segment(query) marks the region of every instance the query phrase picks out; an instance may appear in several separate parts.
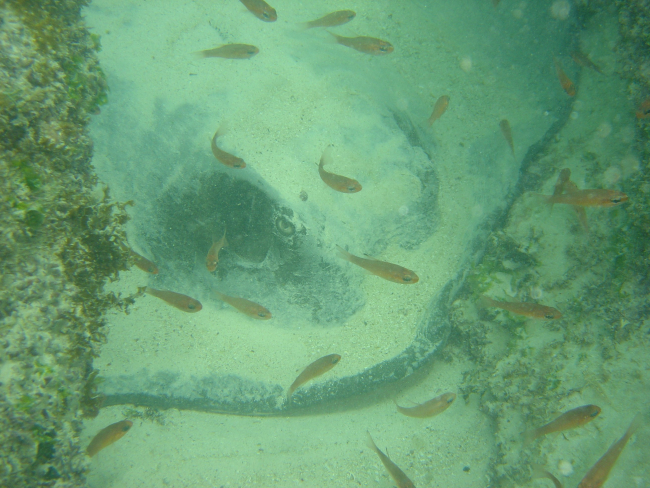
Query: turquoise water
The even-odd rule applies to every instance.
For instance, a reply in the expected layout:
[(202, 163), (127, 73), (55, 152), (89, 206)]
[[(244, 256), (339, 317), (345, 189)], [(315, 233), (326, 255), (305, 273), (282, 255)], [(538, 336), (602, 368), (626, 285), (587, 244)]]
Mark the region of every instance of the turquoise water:
[[(570, 168), (577, 187), (621, 190), (640, 170), (639, 156), (629, 147), (634, 137), (634, 111), (615, 72), (616, 23), (610, 11), (582, 19), (570, 2), (431, 2), (273, 3), (279, 20), (263, 23), (238, 2), (93, 2), (86, 11), (88, 24), (103, 39), (100, 59), (111, 89), (109, 101), (92, 125), (97, 173), (119, 201), (133, 200), (128, 227), (129, 245), (160, 267), (155, 277), (133, 268), (113, 287), (125, 296), (146, 285), (189, 295), (203, 303), (200, 313), (186, 314), (148, 294), (138, 298), (129, 315), (111, 315), (109, 339), (95, 365), (104, 379), (106, 407), (86, 428), (88, 440), (106, 425), (129, 417), (135, 424), (126, 436), (91, 459), (90, 486), (393, 486), (385, 467), (366, 445), (366, 431), (417, 486), (547, 486), (549, 481), (528, 481), (530, 466), (540, 464), (573, 487), (645, 405), (648, 369), (641, 339), (643, 327), (624, 317), (616, 327), (584, 294), (609, 278), (602, 264), (626, 220), (626, 207), (588, 209), (589, 233), (583, 233), (570, 206), (556, 205), (552, 213), (529, 192), (551, 194), (560, 169)], [(299, 24), (340, 8), (356, 10), (354, 21), (330, 29), (342, 36), (370, 36), (391, 42), (395, 51), (377, 57), (336, 43), (324, 29), (303, 30)], [(587, 425), (522, 448), (521, 433), (588, 402), (600, 405), (603, 414)], [(417, 271), (420, 281), (410, 287), (380, 279), (337, 257), (336, 245)], [(510, 301), (536, 301), (562, 310), (563, 319), (550, 322), (479, 309), (474, 305), (479, 294)], [(644, 432), (625, 449), (606, 486), (645, 486), (649, 469), (643, 462)], [(391, 400), (422, 402), (450, 390), (459, 397), (444, 414), (424, 420), (399, 415)], [(325, 148), (332, 146), (331, 172), (356, 178), (364, 187), (356, 194), (337, 193), (320, 179), (317, 165)], [(340, 364), (286, 399), (285, 392), (300, 371), (318, 357), (340, 353)], [(255, 321), (216, 299), (213, 290), (259, 302), (273, 312), (271, 321)], [(200, 58), (193, 53), (228, 43), (247, 43), (260, 48), (252, 59)], [(617, 298), (600, 293), (598, 300), (625, 300), (635, 311), (643, 299), (630, 275), (622, 277)], [(215, 160), (209, 142), (220, 126), (219, 147), (246, 160), (247, 168), (233, 170)], [(214, 238), (229, 237), (215, 274), (205, 270), (205, 256)], [(605, 76), (577, 65), (569, 54), (579, 48), (604, 67)], [(554, 56), (579, 89), (576, 97), (569, 97), (558, 82)], [(449, 96), (449, 108), (430, 128), (427, 122), (437, 98)], [(498, 126), (504, 118), (512, 126), (513, 152)]]

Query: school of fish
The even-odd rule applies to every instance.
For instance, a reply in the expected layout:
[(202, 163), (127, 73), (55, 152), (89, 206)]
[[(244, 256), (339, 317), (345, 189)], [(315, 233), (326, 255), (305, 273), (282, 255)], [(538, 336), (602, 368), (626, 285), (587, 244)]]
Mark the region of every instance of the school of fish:
[[(585, 233), (589, 231), (585, 207), (611, 207), (620, 205), (628, 201), (628, 196), (620, 191), (605, 189), (580, 189), (571, 179), (570, 168), (560, 170), (552, 195), (536, 195), (551, 207), (555, 204), (571, 205)], [(548, 423), (523, 433), (522, 444), (526, 446), (549, 434), (582, 427), (597, 418), (601, 411), (600, 406), (584, 405), (569, 410)], [(637, 414), (622, 438), (614, 443), (584, 476), (577, 488), (597, 488), (603, 486), (610, 472), (631, 436), (643, 425), (642, 417)], [(415, 272), (396, 264), (375, 259), (355, 256), (336, 244), (340, 257), (378, 277), (398, 284), (416, 284), (420, 279)], [(495, 308), (533, 319), (557, 320), (562, 318), (562, 313), (553, 307), (532, 302), (501, 301), (487, 296), (480, 296), (477, 302), (477, 306)], [(302, 370), (287, 389), (285, 402), (289, 405), (295, 392), (311, 381), (327, 373), (341, 361), (342, 355), (329, 354), (313, 361)], [(362, 185), (355, 179), (327, 171), (323, 168), (332, 162), (332, 146), (325, 148), (318, 166), (318, 172), (322, 182), (336, 192), (352, 194), (362, 191)], [(337, 44), (374, 56), (391, 54), (395, 49), (389, 41), (367, 36), (345, 37), (327, 30)], [(411, 407), (396, 405), (397, 411), (405, 416), (417, 418), (430, 418), (441, 414), (451, 406), (456, 398), (456, 393), (448, 392)], [(145, 286), (139, 288), (137, 296), (150, 295), (183, 312), (194, 313), (201, 311), (203, 307), (198, 300), (177, 292)], [(122, 420), (108, 426), (97, 433), (86, 449), (88, 456), (92, 457), (124, 436), (134, 424), (128, 420)], [(268, 309), (248, 299), (228, 295), (213, 289), (215, 298), (226, 303), (242, 314), (257, 320), (269, 320), (274, 316)], [(202, 58), (250, 59), (260, 52), (258, 47), (248, 44), (232, 43), (196, 52)], [(336, 27), (351, 22), (357, 16), (353, 10), (339, 10), (300, 24), (304, 30)], [(371, 436), (367, 432), (367, 445), (378, 457), (399, 488), (415, 487), (414, 483), (393, 461), (377, 447)], [(243, 159), (221, 149), (216, 143), (226, 132), (220, 127), (211, 140), (212, 153), (217, 161), (228, 168), (241, 170), (247, 167)], [(219, 239), (215, 237), (208, 247), (205, 259), (206, 270), (212, 274), (218, 269), (220, 253), (228, 246), (225, 226)], [(276, 22), (278, 18), (276, 10), (263, 0), (240, 0), (247, 10), (263, 22)], [(160, 273), (157, 265), (126, 245), (122, 244), (134, 266), (152, 275)], [(557, 57), (552, 57), (559, 84), (569, 97), (576, 97), (576, 88)], [(426, 123), (430, 127), (443, 116), (449, 107), (450, 97), (444, 94), (438, 98)], [(602, 74), (602, 70), (585, 53), (575, 49), (569, 54), (576, 64)], [(497, 124), (516, 161), (515, 143), (510, 122), (504, 118)], [(548, 478), (556, 487), (563, 487), (562, 483), (542, 465), (531, 465), (533, 478)], [(650, 98), (639, 106), (635, 117), (642, 119), (650, 116)], [(496, 10), (500, 0), (491, 0)]]

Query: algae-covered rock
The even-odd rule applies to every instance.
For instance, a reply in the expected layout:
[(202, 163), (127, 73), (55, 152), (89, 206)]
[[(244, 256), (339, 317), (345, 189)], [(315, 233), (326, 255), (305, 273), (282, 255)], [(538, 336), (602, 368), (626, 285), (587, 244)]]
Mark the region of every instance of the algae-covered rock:
[(88, 34), (79, 11), (86, 2), (73, 0), (30, 1), (13, 0), (0, 5), (0, 385), (0, 486), (22, 487), (53, 486), (83, 486), (87, 461), (78, 441), (82, 414), (92, 415), (100, 405), (94, 394), (95, 374), (92, 370), (92, 359), (103, 336), (103, 311), (122, 302), (102, 289), (105, 282), (126, 266), (126, 255), (118, 246), (126, 216), (123, 207), (110, 201), (107, 190), (99, 192), (91, 164), (92, 144), (87, 132), (89, 118), (106, 100), (106, 83), (95, 56), (99, 41)]

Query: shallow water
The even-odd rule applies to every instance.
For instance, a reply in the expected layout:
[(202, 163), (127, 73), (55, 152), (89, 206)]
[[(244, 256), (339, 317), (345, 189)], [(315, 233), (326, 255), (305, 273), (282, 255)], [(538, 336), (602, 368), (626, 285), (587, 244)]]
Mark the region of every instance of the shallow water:
[[(568, 208), (544, 213), (522, 190), (551, 194), (558, 168), (569, 166), (578, 187), (619, 188), (635, 171), (629, 146), (634, 116), (623, 96), (603, 102), (602, 93), (623, 93), (621, 81), (578, 68), (568, 55), (577, 42), (612, 71), (616, 29), (605, 14), (583, 31), (578, 28), (574, 6), (565, 2), (509, 3), (472, 0), (429, 2), (356, 1), (351, 4), (274, 2), (278, 21), (263, 23), (237, 2), (124, 2), (97, 0), (85, 12), (92, 31), (102, 36), (100, 59), (111, 89), (110, 100), (93, 123), (95, 169), (117, 199), (134, 201), (128, 226), (129, 245), (158, 264), (161, 272), (154, 277), (134, 268), (113, 286), (125, 296), (145, 285), (182, 292), (203, 302), (201, 313), (186, 314), (149, 295), (138, 298), (129, 315), (111, 315), (109, 339), (95, 365), (102, 374), (109, 405), (87, 427), (88, 439), (103, 426), (127, 417), (135, 422), (129, 434), (91, 460), (90, 486), (392, 486), (386, 470), (365, 444), (366, 430), (418, 486), (488, 486), (487, 479), (503, 481), (511, 464), (516, 482), (532, 460), (557, 473), (557, 461), (567, 460), (577, 471), (564, 480), (574, 486), (642, 406), (643, 391), (575, 379), (584, 369), (565, 362), (563, 392), (548, 409), (548, 419), (583, 403), (598, 403), (605, 413), (591, 425), (560, 438), (522, 455), (515, 442), (531, 409), (517, 402), (535, 395), (535, 388), (510, 394), (507, 409), (490, 406), (523, 385), (506, 379), (520, 374), (511, 366), (524, 350), (550, 355), (562, 337), (555, 328), (530, 319), (513, 327), (506, 317), (484, 317), (460, 286), (475, 268), (497, 225), (539, 260), (533, 285), (517, 282), (519, 262), (489, 273), (487, 293), (499, 299), (525, 298), (525, 286), (537, 286), (542, 302), (567, 308), (573, 291), (557, 285), (573, 266), (563, 252), (576, 238)], [(194, 411), (197, 403), (169, 402), (168, 398), (207, 398), (229, 413), (285, 413), (285, 390), (307, 364), (331, 352), (343, 356), (337, 367), (296, 392), (295, 406), (314, 404), (340, 394), (348, 399), (296, 417), (241, 417)], [(391, 41), (396, 51), (375, 57), (338, 44), (323, 29), (302, 30), (298, 24), (339, 8), (356, 10), (354, 21), (330, 30), (344, 36), (368, 35)], [(407, 286), (380, 279), (336, 257), (336, 245), (417, 271), (419, 283)], [(391, 398), (421, 402), (447, 391), (468, 392), (439, 417), (421, 420), (397, 414)], [(378, 386), (406, 376), (407, 380), (360, 397), (336, 385), (402, 356), (403, 371), (382, 371)], [(358, 179), (364, 190), (353, 195), (336, 192), (321, 181), (316, 164), (327, 146), (334, 145), (329, 171)], [(260, 302), (274, 313), (270, 321), (254, 321), (215, 298), (214, 289)], [(192, 53), (232, 42), (255, 44), (261, 52), (249, 60), (201, 59)], [(469, 324), (489, 324), (482, 356), (468, 354), (455, 331), (460, 313)], [(629, 444), (610, 482), (648, 479), (648, 466), (640, 467), (640, 447)], [(584, 145), (586, 151), (619, 163), (604, 182), (565, 141)], [(210, 140), (218, 127), (228, 127), (218, 146), (246, 160), (246, 169), (225, 168), (210, 152)], [(452, 330), (451, 343), (444, 349), (435, 341), (410, 356), (402, 352), (420, 341), (433, 315), (442, 339)], [(135, 410), (112, 396), (144, 392), (155, 407), (183, 407), (189, 410)], [(204, 269), (207, 249), (225, 230), (228, 240), (215, 275)], [(553, 63), (555, 55), (580, 89), (575, 101), (562, 90)], [(628, 342), (622, 359), (606, 368), (628, 379), (630, 363), (643, 355)], [(450, 96), (449, 109), (430, 128), (426, 123), (437, 97)], [(513, 129), (514, 157), (498, 126), (505, 117)], [(593, 236), (609, 232), (590, 210)], [(632, 407), (625, 411), (615, 400), (623, 391)], [(554, 155), (537, 166), (541, 148)], [(565, 314), (564, 329), (581, 318)]]

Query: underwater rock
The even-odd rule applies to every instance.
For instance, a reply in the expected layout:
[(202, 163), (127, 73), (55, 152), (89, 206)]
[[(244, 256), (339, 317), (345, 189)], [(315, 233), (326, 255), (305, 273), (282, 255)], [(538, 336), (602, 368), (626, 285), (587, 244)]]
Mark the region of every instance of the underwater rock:
[(78, 445), (82, 414), (95, 415), (99, 407), (91, 361), (103, 336), (103, 311), (121, 302), (102, 290), (104, 282), (126, 267), (126, 256), (116, 243), (125, 237), (121, 228), (127, 218), (122, 206), (112, 203), (107, 193), (92, 194), (97, 182), (90, 164), (92, 145), (86, 129), (90, 113), (106, 100), (106, 83), (97, 61), (98, 39), (88, 34), (79, 11), (86, 2), (78, 0), (34, 1), (6, 1), (0, 7), (0, 207), (0, 382), (0, 446), (0, 486), (85, 487), (86, 459)]

